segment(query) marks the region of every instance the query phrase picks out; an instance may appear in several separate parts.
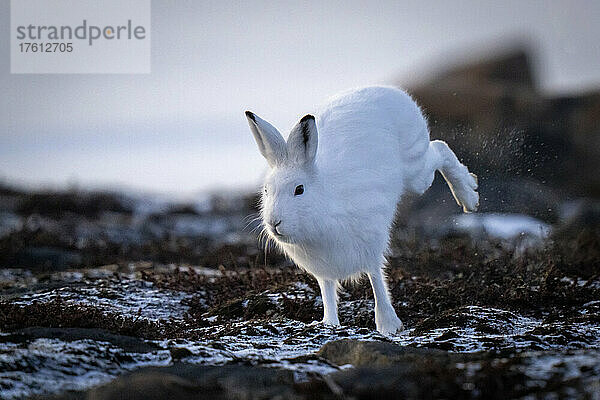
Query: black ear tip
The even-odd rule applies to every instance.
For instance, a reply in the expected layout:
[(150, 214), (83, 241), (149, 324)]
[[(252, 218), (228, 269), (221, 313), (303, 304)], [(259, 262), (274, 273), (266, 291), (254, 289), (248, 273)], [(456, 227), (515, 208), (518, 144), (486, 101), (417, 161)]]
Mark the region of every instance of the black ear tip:
[(248, 111), (245, 111), (245, 113), (246, 117), (254, 122), (256, 122), (255, 117), (255, 116), (252, 112)]
[(308, 114), (304, 116), (300, 121), (301, 123), (305, 122), (309, 120), (313, 120), (314, 122), (315, 118), (313, 115)]

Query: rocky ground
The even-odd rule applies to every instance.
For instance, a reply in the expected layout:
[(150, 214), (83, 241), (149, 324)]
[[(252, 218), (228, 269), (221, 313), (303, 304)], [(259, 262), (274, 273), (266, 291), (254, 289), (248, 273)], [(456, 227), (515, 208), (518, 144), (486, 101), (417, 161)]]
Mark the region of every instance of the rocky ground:
[[(480, 214), (476, 217), (445, 216), (435, 232), (420, 215), (431, 215), (435, 212), (411, 212), (408, 220), (405, 204), (393, 233), (388, 274), (395, 308), (408, 329), (400, 335), (385, 337), (374, 331), (372, 295), (367, 280), (345, 285), (341, 293), (340, 316), (342, 327), (334, 328), (315, 323), (323, 314), (317, 282), (277, 253), (265, 253), (254, 232), (255, 198), (246, 196), (210, 197), (193, 204), (177, 204), (145, 197), (90, 192), (28, 193), (3, 187), (0, 201), (0, 398), (154, 399), (221, 398), (598, 398), (600, 391), (600, 241), (598, 206), (590, 202), (571, 202), (553, 225), (518, 215)], [(437, 198), (435, 186), (427, 196)]]

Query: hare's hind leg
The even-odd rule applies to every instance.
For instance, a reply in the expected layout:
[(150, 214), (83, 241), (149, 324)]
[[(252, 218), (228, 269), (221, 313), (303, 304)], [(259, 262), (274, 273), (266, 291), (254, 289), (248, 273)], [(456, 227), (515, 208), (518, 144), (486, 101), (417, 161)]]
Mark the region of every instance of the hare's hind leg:
[(397, 316), (395, 311), (391, 303), (389, 293), (382, 268), (377, 271), (368, 273), (370, 281), (372, 286), (375, 299), (375, 319), (377, 330), (382, 333), (387, 334), (392, 334), (403, 330), (403, 324)]
[(337, 326), (340, 325), (338, 317), (337, 302), (337, 282), (333, 280), (329, 280), (320, 278), (317, 278), (320, 287), (323, 304), (324, 312), (324, 316), (322, 321), (324, 324)]
[(430, 141), (430, 150), (433, 154), (432, 158), (436, 160), (434, 167), (441, 172), (448, 184), (457, 203), (463, 208), (464, 212), (471, 212), (476, 210), (479, 204), (479, 196), (476, 190), (478, 186), (476, 175), (470, 173), (467, 167), (460, 162), (454, 153), (445, 142), (439, 140)]

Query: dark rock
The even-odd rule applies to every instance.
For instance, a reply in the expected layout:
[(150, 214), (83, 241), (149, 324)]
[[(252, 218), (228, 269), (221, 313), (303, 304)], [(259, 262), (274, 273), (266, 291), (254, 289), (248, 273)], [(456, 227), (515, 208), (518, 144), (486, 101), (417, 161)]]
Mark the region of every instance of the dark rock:
[(0, 341), (17, 343), (28, 341), (39, 338), (52, 338), (64, 341), (72, 341), (76, 340), (87, 339), (112, 343), (127, 352), (136, 353), (144, 353), (153, 351), (159, 348), (154, 344), (135, 337), (115, 334), (102, 329), (80, 328), (57, 328), (31, 327), (13, 331), (8, 335), (0, 336)]
[(88, 394), (86, 398), (90, 400), (107, 400), (128, 399), (133, 400), (137, 399), (144, 400), (180, 399), (181, 400), (204, 399), (211, 398), (212, 393), (203, 392), (199, 386), (187, 380), (174, 375), (158, 372), (149, 372), (145, 373), (139, 372), (123, 378), (119, 378), (108, 384), (91, 390)]
[(321, 357), (338, 366), (350, 364), (356, 367), (384, 367), (399, 363), (413, 363), (426, 357), (434, 357), (439, 359), (444, 362), (464, 360), (469, 359), (469, 356), (462, 354), (453, 354), (440, 350), (398, 346), (392, 343), (372, 341), (369, 342), (349, 339), (345, 339), (326, 343), (317, 354)]
[(189, 349), (185, 348), (171, 348), (169, 349), (171, 356), (172, 360), (179, 360), (186, 357), (192, 356), (193, 354)]
[(357, 368), (343, 370), (333, 374), (332, 378), (344, 394), (352, 398), (367, 399), (396, 398), (411, 399), (434, 398), (450, 398), (467, 397), (467, 391), (462, 388), (458, 377), (461, 373), (456, 364), (477, 360), (481, 355), (449, 353), (441, 350), (405, 347), (383, 342), (365, 342), (353, 340), (342, 340), (328, 343), (319, 351), (319, 355), (331, 362), (339, 365), (352, 364)]
[(302, 398), (293, 387), (293, 372), (267, 368), (232, 365), (217, 367), (186, 364), (176, 364), (170, 367), (143, 369), (129, 375), (117, 379), (108, 384), (92, 389), (87, 396), (88, 400), (147, 399), (258, 399), (291, 399)]

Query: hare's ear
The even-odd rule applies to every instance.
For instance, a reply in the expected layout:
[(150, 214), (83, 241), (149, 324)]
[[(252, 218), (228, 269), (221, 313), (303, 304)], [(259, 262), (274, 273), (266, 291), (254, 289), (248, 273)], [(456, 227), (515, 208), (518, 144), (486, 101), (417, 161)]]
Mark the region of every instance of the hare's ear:
[(250, 128), (253, 134), (261, 153), (266, 159), (271, 167), (282, 164), (286, 160), (287, 156), (286, 143), (282, 136), (276, 128), (266, 121), (260, 118), (251, 112), (247, 110), (245, 113), (249, 123)]
[(287, 141), (287, 149), (290, 159), (297, 163), (302, 164), (312, 163), (314, 161), (316, 154), (318, 142), (318, 136), (316, 124), (314, 116), (310, 115), (305, 115), (292, 130)]

